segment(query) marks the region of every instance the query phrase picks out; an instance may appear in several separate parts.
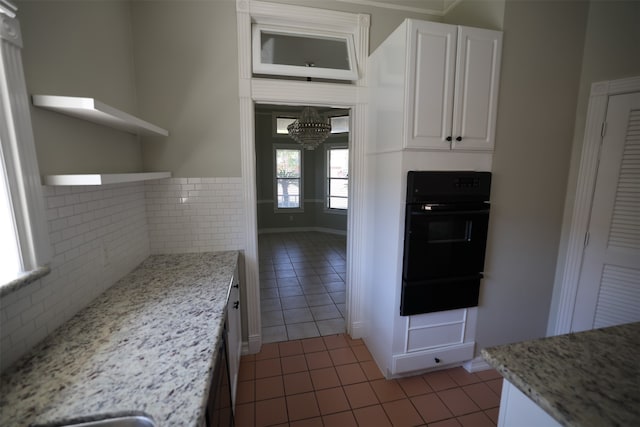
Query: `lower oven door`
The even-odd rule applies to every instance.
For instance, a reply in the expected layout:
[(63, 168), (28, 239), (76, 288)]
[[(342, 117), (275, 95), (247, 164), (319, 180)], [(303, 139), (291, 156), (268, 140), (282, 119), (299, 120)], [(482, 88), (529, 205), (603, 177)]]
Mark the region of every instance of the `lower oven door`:
[(489, 204), (469, 205), (453, 205), (423, 204), (407, 206), (405, 222), (405, 234), (403, 264), (403, 279), (409, 282), (475, 275), (483, 271), (489, 215)]

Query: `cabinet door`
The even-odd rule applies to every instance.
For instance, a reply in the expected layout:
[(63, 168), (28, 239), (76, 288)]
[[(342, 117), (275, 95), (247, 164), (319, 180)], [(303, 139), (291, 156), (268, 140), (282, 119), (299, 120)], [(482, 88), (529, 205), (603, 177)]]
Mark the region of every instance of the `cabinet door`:
[(405, 127), (405, 148), (419, 148), (449, 150), (452, 144), (446, 139), (451, 136), (454, 93), (455, 62), (457, 31), (457, 26), (430, 22), (410, 21), (408, 56), (408, 82), (405, 97), (406, 102)]
[(228, 317), (228, 328), (227, 337), (229, 374), (233, 406), (235, 409), (235, 400), (240, 360), (242, 339), (241, 338), (241, 321), (240, 292), (238, 274), (237, 268), (232, 280), (227, 309)]
[(457, 49), (454, 105), (452, 141), (452, 148), (460, 150), (492, 150), (494, 143), (502, 38), (502, 33), (495, 31), (465, 27), (459, 27)]

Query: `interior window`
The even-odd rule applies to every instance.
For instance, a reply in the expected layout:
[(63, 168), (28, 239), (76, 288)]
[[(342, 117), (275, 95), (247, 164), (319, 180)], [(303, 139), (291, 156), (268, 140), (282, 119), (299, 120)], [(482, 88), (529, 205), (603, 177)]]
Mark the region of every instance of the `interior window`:
[(348, 209), (348, 187), (349, 157), (348, 148), (344, 147), (327, 147), (327, 181), (326, 188), (327, 192), (326, 199), (326, 208), (331, 209), (345, 210)]
[(352, 34), (329, 32), (311, 32), (298, 28), (270, 26), (254, 24), (252, 38), (253, 73), (261, 75), (288, 76), (340, 80), (357, 80), (358, 76), (355, 55), (355, 46)]
[(275, 148), (275, 172), (276, 204), (276, 209), (301, 209), (302, 187), (302, 149), (296, 148)]

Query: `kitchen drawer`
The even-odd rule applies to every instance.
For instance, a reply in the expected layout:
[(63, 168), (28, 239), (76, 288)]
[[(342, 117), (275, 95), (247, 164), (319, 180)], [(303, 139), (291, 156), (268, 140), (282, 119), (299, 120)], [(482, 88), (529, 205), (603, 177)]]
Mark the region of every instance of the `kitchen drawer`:
[(413, 372), (423, 371), (434, 368), (456, 364), (474, 358), (475, 341), (466, 343), (415, 352), (396, 355), (392, 356), (392, 376)]

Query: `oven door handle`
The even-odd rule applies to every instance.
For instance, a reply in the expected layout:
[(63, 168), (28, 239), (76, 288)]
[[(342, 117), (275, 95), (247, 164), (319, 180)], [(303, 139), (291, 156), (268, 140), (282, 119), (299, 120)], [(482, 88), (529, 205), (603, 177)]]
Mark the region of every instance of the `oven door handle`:
[(436, 278), (429, 278), (409, 280), (403, 277), (403, 286), (407, 287), (418, 286), (423, 286), (430, 285), (451, 283), (463, 281), (468, 280), (478, 280), (484, 278), (484, 274), (480, 271), (479, 273), (470, 275), (462, 276), (456, 276)]
[(489, 214), (489, 205), (487, 204), (470, 206), (471, 205), (440, 204), (423, 204), (419, 205), (411, 205), (411, 215), (443, 215), (441, 214), (454, 215), (479, 214)]

